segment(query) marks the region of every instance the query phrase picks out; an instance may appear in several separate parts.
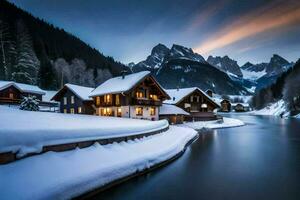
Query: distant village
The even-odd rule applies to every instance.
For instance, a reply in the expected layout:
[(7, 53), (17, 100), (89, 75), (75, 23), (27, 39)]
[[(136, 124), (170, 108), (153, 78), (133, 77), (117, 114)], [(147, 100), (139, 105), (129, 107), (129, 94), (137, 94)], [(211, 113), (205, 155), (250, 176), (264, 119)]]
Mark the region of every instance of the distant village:
[(215, 98), (212, 90), (202, 91), (199, 87), (168, 89), (164, 89), (147, 70), (142, 72), (111, 78), (95, 88), (87, 87), (71, 84), (65, 84), (50, 100), (44, 101), (43, 96), (47, 93), (36, 86), (8, 81), (0, 81), (0, 103), (10, 105), (18, 105), (23, 97), (30, 96), (35, 96), (39, 101), (39, 105), (49, 111), (54, 111), (62, 113), (81, 114), (104, 116), (132, 118), (138, 119), (153, 120), (166, 119), (172, 124), (182, 123), (185, 121), (204, 121), (221, 119), (222, 117), (218, 115), (216, 111), (223, 112), (228, 112), (232, 111), (241, 112), (245, 112), (250, 110), (249, 104), (245, 103), (232, 103), (229, 98), (225, 99)]

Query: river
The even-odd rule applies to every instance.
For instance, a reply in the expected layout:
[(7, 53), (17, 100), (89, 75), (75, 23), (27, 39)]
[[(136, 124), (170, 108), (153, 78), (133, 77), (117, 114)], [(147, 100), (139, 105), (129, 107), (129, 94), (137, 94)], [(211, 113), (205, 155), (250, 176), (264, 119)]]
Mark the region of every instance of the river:
[(230, 199), (238, 199), (242, 200), (249, 199), (291, 199), (300, 200), (300, 120), (290, 119), (286, 120), (281, 118), (256, 116), (236, 114), (226, 116), (237, 118), (243, 120), (247, 126), (240, 127), (205, 131), (200, 133), (199, 139), (192, 144), (186, 151), (183, 156), (166, 166), (145, 175), (130, 180), (95, 196), (94, 199), (144, 199)]

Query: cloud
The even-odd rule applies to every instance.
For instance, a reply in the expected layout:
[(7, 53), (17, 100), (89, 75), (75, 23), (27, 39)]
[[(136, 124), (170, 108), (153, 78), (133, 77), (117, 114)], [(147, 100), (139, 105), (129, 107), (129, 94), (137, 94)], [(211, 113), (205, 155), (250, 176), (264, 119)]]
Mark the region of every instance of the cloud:
[(281, 28), (280, 32), (281, 31), (287, 31), (283, 28), (290, 25), (296, 24), (300, 22), (300, 3), (296, 1), (286, 1), (282, 3), (277, 1), (267, 5), (261, 8), (251, 12), (241, 17), (232, 23), (222, 28), (215, 34), (210, 38), (195, 48), (195, 51), (202, 54), (206, 54), (210, 52), (224, 47), (235, 43), (244, 39), (258, 35), (258, 34), (273, 30), (274, 29)]

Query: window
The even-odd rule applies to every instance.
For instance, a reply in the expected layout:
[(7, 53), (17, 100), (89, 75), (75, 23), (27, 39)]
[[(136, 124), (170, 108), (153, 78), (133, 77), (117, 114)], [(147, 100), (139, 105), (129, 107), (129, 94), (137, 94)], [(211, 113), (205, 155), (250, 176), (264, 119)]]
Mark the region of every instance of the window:
[(100, 97), (98, 95), (96, 98), (96, 105), (98, 105), (99, 107), (100, 103)]
[(64, 105), (67, 105), (67, 97), (64, 97)]
[(14, 98), (14, 94), (13, 93), (9, 93), (9, 98), (12, 99)]
[(150, 95), (150, 99), (155, 100), (155, 101), (158, 100), (158, 99), (157, 95), (151, 94)]
[(74, 96), (71, 96), (71, 104), (74, 104), (75, 103), (75, 99)]
[(101, 111), (101, 116), (112, 116), (112, 109), (110, 108), (102, 108)]
[(78, 107), (78, 113), (82, 113), (82, 108), (80, 107)]
[(136, 116), (142, 116), (143, 114), (143, 108), (141, 107), (137, 107), (136, 110)]
[(75, 112), (74, 108), (71, 108), (70, 111), (71, 114), (74, 114)]
[(120, 105), (120, 97), (118, 93), (116, 96), (116, 105)]
[(63, 112), (66, 113), (67, 113), (67, 109), (64, 109)]
[(190, 102), (193, 102), (193, 96), (190, 96)]
[(136, 94), (136, 98), (143, 98), (144, 96), (143, 97), (143, 92), (139, 91), (137, 91)]
[(117, 108), (117, 117), (121, 117), (122, 115), (122, 109), (121, 108)]
[(108, 104), (111, 103), (112, 99), (111, 100), (111, 95), (109, 94), (107, 95), (105, 95), (104, 98), (104, 102)]
[(155, 107), (151, 107), (150, 110), (150, 115), (153, 116), (156, 114), (156, 108)]

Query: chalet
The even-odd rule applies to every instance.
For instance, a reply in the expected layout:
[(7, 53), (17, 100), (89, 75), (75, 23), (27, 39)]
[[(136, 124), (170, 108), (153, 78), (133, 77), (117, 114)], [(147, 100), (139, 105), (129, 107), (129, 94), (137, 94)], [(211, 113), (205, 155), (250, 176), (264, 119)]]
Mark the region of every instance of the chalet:
[(94, 88), (80, 86), (72, 84), (65, 84), (62, 89), (61, 89), (50, 99), (55, 101), (60, 102), (60, 107), (59, 109), (61, 113), (82, 114), (94, 114), (95, 110), (93, 106), (93, 99), (89, 97), (90, 94)]
[(220, 111), (223, 112), (230, 112), (231, 110), (231, 104), (229, 100), (225, 99), (224, 99), (219, 103), (221, 104), (221, 108)]
[(233, 103), (232, 106), (236, 113), (237, 112), (245, 112), (250, 111), (250, 107), (248, 103)]
[(169, 104), (175, 105), (181, 108), (185, 111), (189, 113), (191, 115), (185, 117), (185, 120), (189, 121), (194, 120), (212, 120), (217, 119), (217, 115), (213, 112), (220, 107), (213, 99), (200, 89), (196, 87), (191, 87), (193, 88), (170, 89), (166, 90), (166, 91), (172, 99), (164, 101), (164, 103)]
[(12, 82), (14, 81), (0, 81), (0, 104), (19, 104), (21, 100), (23, 97), (34, 96), (39, 100), (42, 101), (43, 99), (43, 95), (47, 94), (37, 86), (27, 84)]
[(159, 111), (159, 119), (166, 119), (168, 120), (170, 124), (182, 124), (185, 116), (189, 116), (190, 114), (182, 109), (174, 105), (170, 104), (162, 104)]
[(123, 117), (143, 119), (154, 120), (159, 120), (159, 110), (158, 108), (162, 105), (162, 101), (170, 98), (168, 95), (155, 79), (151, 75), (149, 71), (143, 71), (141, 72), (128, 75), (123, 75), (118, 77), (112, 78), (106, 81), (102, 84), (97, 87), (89, 96), (93, 98), (96, 109), (96, 114), (102, 116), (108, 116)]

